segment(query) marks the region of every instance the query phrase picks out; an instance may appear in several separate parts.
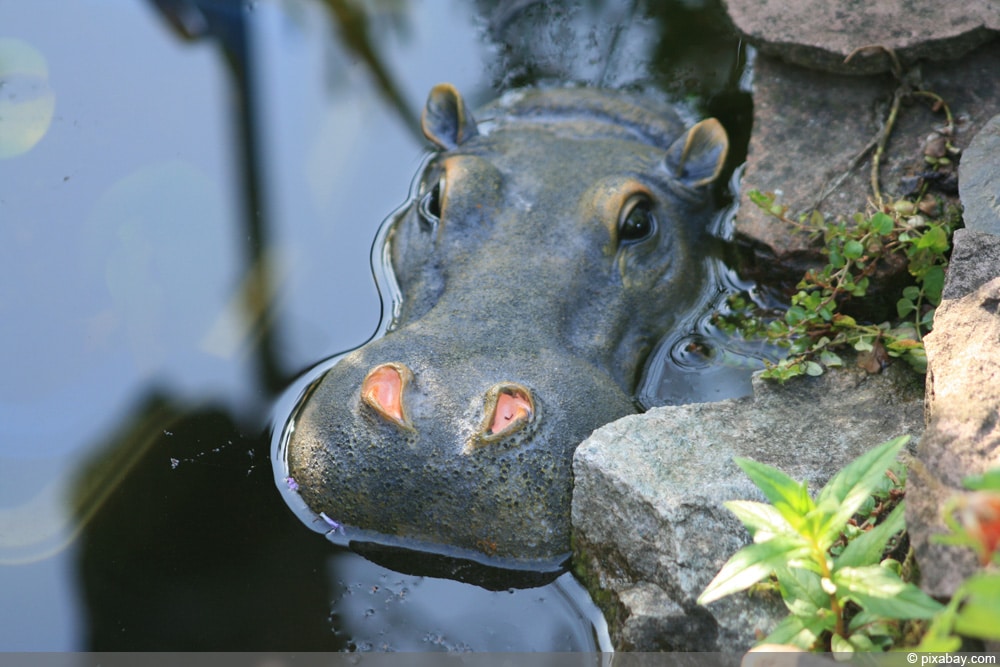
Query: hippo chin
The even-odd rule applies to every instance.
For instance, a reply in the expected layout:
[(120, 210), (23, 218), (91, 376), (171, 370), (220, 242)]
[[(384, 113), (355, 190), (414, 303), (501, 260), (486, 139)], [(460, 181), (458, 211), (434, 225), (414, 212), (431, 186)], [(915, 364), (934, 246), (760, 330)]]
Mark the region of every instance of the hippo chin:
[(686, 130), (674, 111), (645, 97), (583, 88), (516, 91), (472, 115), (453, 86), (440, 84), (431, 91), (422, 119), (424, 134), (438, 147), (415, 182), (410, 203), (385, 223), (387, 272), (398, 284), (401, 297), (387, 334), (343, 356), (307, 389), (285, 435), (285, 464), (306, 506), (336, 523), (340, 540), (429, 550), (510, 569), (548, 568), (563, 563), (569, 551), (573, 451), (595, 428), (638, 410), (632, 397), (649, 350), (697, 300), (705, 278), (702, 261), (691, 256), (690, 247), (711, 216), (706, 186), (719, 176), (729, 143), (717, 120), (707, 119)]

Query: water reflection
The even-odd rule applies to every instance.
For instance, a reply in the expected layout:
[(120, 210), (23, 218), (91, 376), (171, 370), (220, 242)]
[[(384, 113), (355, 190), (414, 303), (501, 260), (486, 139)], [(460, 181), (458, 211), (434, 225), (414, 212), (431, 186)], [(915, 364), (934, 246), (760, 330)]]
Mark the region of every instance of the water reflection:
[[(737, 47), (714, 26), (701, 26), (715, 76), (698, 77), (691, 58), (665, 47), (670, 15), (634, 2), (567, 4), (480, 2), (474, 15), (467, 3), (309, 1), (239, 3), (185, 0), (109, 4), (95, 0), (50, 0), (53, 12), (38, 12), (33, 3), (0, 3), (0, 56), (15, 40), (43, 58), (46, 68), (13, 69), (0, 57), (0, 422), (0, 621), (0, 647), (8, 650), (263, 649), (336, 650), (365, 640), (339, 590), (390, 575), (363, 567), (299, 524), (273, 487), (267, 430), (270, 402), (292, 377), (320, 359), (363, 342), (378, 325), (380, 310), (368, 264), (369, 246), (382, 219), (402, 200), (423, 148), (414, 127), (423, 95), (438, 81), (451, 80), (478, 106), (504, 88), (545, 78), (612, 84), (674, 80), (666, 61), (686, 63), (692, 73), (675, 92), (709, 104), (730, 94)], [(531, 605), (572, 625), (561, 637), (589, 628), (569, 607)], [(746, 99), (714, 113), (740, 126)], [(11, 143), (11, 104), (30, 118)], [(443, 639), (429, 648), (496, 646)], [(532, 647), (572, 645), (536, 636)]]

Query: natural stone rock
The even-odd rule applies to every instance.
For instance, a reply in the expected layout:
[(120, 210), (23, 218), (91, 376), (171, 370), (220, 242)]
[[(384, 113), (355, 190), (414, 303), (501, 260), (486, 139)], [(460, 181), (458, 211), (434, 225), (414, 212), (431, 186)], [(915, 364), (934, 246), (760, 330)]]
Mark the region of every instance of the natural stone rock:
[[(870, 143), (881, 129), (898, 82), (888, 75), (861, 77), (820, 73), (761, 56), (754, 63), (754, 127), (741, 186), (741, 201), (734, 225), (734, 240), (749, 251), (742, 274), (769, 284), (798, 281), (806, 269), (824, 263), (817, 244), (754, 205), (747, 197), (748, 191), (779, 192), (793, 219), (817, 208), (829, 219), (863, 212), (872, 194), (870, 183), (871, 157)], [(963, 149), (988, 120), (1000, 112), (1000, 41), (996, 40), (956, 62), (922, 65), (923, 86), (946, 100), (957, 120), (952, 144)], [(927, 98), (915, 97), (902, 105), (881, 162), (880, 179), (882, 195), (896, 199), (915, 191), (923, 181), (935, 194), (957, 204), (955, 176), (932, 177), (923, 158), (933, 131), (946, 123), (943, 113), (933, 111)], [(892, 276), (907, 280), (904, 266), (886, 267), (877, 283), (887, 292), (896, 291)]]
[(848, 64), (843, 61), (857, 50), (874, 45), (891, 49), (905, 66), (919, 60), (943, 60), (957, 58), (995, 36), (1000, 29), (1000, 6), (994, 0), (972, 0), (961, 3), (947, 3), (936, 0), (882, 0), (866, 3), (848, 0), (725, 0), (728, 13), (736, 28), (763, 53), (811, 68), (830, 71), (867, 74), (890, 71), (891, 61), (884, 51), (858, 53)]
[(945, 288), (945, 297), (935, 314), (934, 330), (924, 338), (928, 358), (927, 409), (929, 423), (907, 482), (907, 524), (921, 574), (921, 585), (929, 594), (943, 598), (951, 595), (961, 581), (978, 569), (978, 563), (970, 549), (940, 545), (932, 542), (932, 535), (946, 531), (940, 513), (950, 496), (962, 489), (961, 479), (1000, 464), (1000, 314), (1000, 236), (961, 229), (954, 237), (955, 244)]
[[(949, 267), (942, 295), (945, 302), (959, 299), (975, 291), (1000, 274), (1000, 236), (970, 229), (961, 229), (954, 232)], [(946, 337), (945, 328), (947, 321), (942, 324), (936, 313), (935, 320), (935, 330), (939, 331), (939, 336)]]
[(918, 435), (923, 428), (923, 379), (902, 364), (893, 364), (882, 375), (869, 375), (854, 367), (780, 385), (754, 379), (754, 397), (713, 403), (655, 408), (644, 414), (627, 417), (601, 428), (578, 448), (574, 459), (575, 484), (572, 511), (576, 571), (606, 613), (615, 646), (632, 650), (744, 651), (758, 639), (757, 633), (768, 633), (786, 612), (780, 600), (735, 595), (703, 607), (694, 602), (725, 561), (749, 540), (746, 530), (721, 503), (733, 499), (763, 499), (732, 459), (737, 455), (774, 465), (818, 490), (839, 468), (873, 446), (900, 434)]
[(966, 228), (1000, 235), (1000, 114), (992, 118), (975, 136), (963, 155), (959, 171), (960, 176), (959, 187), (964, 210), (963, 215)]

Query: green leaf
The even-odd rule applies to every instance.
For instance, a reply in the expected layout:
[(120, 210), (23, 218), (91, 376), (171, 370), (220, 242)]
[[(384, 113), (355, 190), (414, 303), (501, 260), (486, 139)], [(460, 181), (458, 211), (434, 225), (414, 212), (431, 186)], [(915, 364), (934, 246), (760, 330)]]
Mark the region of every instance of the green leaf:
[(913, 585), (902, 581), (892, 570), (875, 565), (855, 568), (844, 567), (833, 573), (832, 579), (837, 588), (837, 597), (843, 600), (851, 600), (868, 612), (888, 618), (902, 619), (931, 618), (944, 607)]
[(995, 490), (1000, 491), (1000, 468), (994, 468), (981, 475), (977, 475), (966, 477), (962, 482), (964, 487), (970, 490)]
[(920, 296), (920, 288), (912, 285), (908, 286), (902, 290), (902, 296), (906, 299), (914, 302), (918, 300)]
[(835, 570), (845, 567), (858, 567), (878, 564), (882, 560), (882, 555), (890, 538), (905, 529), (904, 505), (901, 501), (882, 522), (872, 529), (849, 542), (839, 556), (835, 559), (834, 566)]
[(803, 517), (815, 507), (806, 486), (796, 481), (781, 471), (773, 467), (748, 459), (737, 457), (733, 459), (793, 528), (797, 528), (800, 524)]
[(821, 575), (808, 569), (800, 568), (777, 568), (775, 572), (777, 576), (780, 592), (787, 608), (794, 615), (810, 617), (823, 612), (830, 614), (830, 595), (822, 588)]
[(846, 641), (852, 648), (853, 651), (869, 653), (875, 652), (880, 650), (871, 640), (869, 637), (861, 633), (855, 633), (848, 637)]
[(877, 212), (870, 220), (871, 229), (882, 236), (886, 236), (892, 233), (894, 226), (894, 222), (891, 216), (881, 212)]
[(732, 512), (744, 525), (755, 538), (755, 541), (763, 541), (773, 536), (787, 533), (792, 535), (795, 531), (789, 523), (773, 505), (754, 501), (746, 501), (738, 500), (725, 502), (724, 506)]
[(930, 226), (927, 231), (918, 238), (915, 244), (917, 248), (927, 249), (940, 254), (946, 252), (949, 246), (946, 232), (941, 226)]
[(762, 193), (758, 190), (754, 189), (748, 192), (748, 198), (756, 205), (766, 210), (769, 210), (773, 202), (772, 197)]
[(876, 447), (857, 458), (842, 469), (830, 480), (817, 496), (816, 505), (829, 508), (830, 512), (824, 526), (824, 533), (818, 536), (820, 547), (825, 550), (833, 543), (846, 523), (873, 492), (878, 489), (885, 472), (894, 461), (899, 451), (909, 440), (911, 436), (905, 435), (893, 439)]
[(843, 362), (840, 356), (833, 352), (828, 350), (823, 350), (820, 355), (820, 362), (827, 367), (836, 367), (843, 366)]
[(819, 364), (815, 362), (811, 361), (807, 361), (805, 365), (805, 371), (807, 375), (812, 376), (821, 376), (824, 372), (823, 367)]
[(807, 651), (813, 648), (820, 634), (834, 627), (833, 620), (823, 617), (816, 617), (808, 618), (791, 615), (781, 621), (768, 636), (758, 644), (766, 644), (789, 645)]
[[(831, 651), (836, 654), (839, 653), (852, 653), (855, 651), (855, 647), (846, 639), (835, 632), (831, 638)], [(845, 658), (837, 658), (839, 661)]]
[(903, 318), (907, 317), (912, 312), (916, 310), (915, 304), (910, 300), (906, 298), (902, 298), (897, 301), (896, 305), (898, 317)]
[(932, 266), (924, 275), (922, 283), (928, 301), (935, 306), (939, 305), (943, 289), (945, 274), (942, 266)]
[(859, 259), (864, 253), (864, 246), (859, 242), (853, 239), (847, 241), (844, 245), (843, 252), (844, 256), (849, 259)]
[(958, 613), (955, 623), (955, 631), (961, 635), (990, 640), (1000, 640), (1000, 598), (973, 595), (967, 598)]
[(797, 536), (779, 535), (765, 542), (755, 543), (743, 548), (731, 557), (698, 598), (698, 603), (703, 605), (743, 590), (769, 576), (774, 569), (784, 567), (786, 563), (808, 552), (808, 546)]
[(785, 320), (790, 326), (794, 326), (806, 319), (807, 319), (808, 315), (807, 311), (803, 308), (799, 306), (792, 306), (785, 312)]

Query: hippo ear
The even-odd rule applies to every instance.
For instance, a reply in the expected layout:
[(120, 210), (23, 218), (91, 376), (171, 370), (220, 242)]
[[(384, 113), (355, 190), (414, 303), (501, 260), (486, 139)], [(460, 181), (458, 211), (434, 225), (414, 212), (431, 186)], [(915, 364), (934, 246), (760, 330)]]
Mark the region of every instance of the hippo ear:
[(422, 130), (427, 138), (441, 148), (448, 150), (456, 147), (469, 139), (478, 135), (477, 125), (471, 113), (467, 111), (463, 98), (451, 84), (437, 84), (430, 92), (421, 119)]
[(728, 138), (725, 130), (719, 121), (712, 117), (696, 124), (672, 144), (668, 150), (665, 160), (666, 165), (671, 174), (681, 182), (690, 187), (696, 187), (708, 184), (715, 180), (721, 171), (728, 151)]

